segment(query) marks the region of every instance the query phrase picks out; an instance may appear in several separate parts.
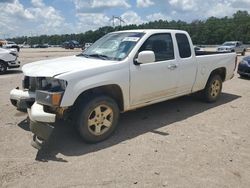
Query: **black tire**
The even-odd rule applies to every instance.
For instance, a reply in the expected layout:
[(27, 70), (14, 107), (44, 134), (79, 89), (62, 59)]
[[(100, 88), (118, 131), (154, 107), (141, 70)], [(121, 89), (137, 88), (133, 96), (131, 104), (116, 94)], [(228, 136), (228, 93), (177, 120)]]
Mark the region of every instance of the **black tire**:
[[(113, 133), (117, 125), (119, 117), (119, 112), (120, 114), (119, 108), (116, 102), (111, 98), (107, 96), (97, 96), (92, 98), (92, 100), (90, 100), (78, 105), (78, 109), (76, 125), (79, 132), (79, 133), (85, 142), (92, 143), (97, 143), (106, 139)], [(105, 112), (107, 115), (107, 109), (113, 111), (108, 115), (106, 117)], [(100, 110), (101, 114), (99, 113), (97, 112), (99, 108), (100, 106)], [(106, 126), (107, 122), (112, 125), (110, 125)], [(95, 123), (91, 125), (92, 122)], [(98, 132), (101, 131), (100, 133)]]
[(0, 62), (0, 75), (3, 74), (5, 74), (7, 70), (7, 66), (5, 62), (1, 61)]
[(244, 51), (240, 54), (243, 56), (245, 56), (245, 50), (242, 50)]
[(203, 91), (203, 97), (205, 101), (211, 103), (217, 101), (220, 96), (222, 88), (222, 81), (221, 77), (217, 74), (213, 74), (215, 75), (211, 75), (208, 81), (204, 90)]

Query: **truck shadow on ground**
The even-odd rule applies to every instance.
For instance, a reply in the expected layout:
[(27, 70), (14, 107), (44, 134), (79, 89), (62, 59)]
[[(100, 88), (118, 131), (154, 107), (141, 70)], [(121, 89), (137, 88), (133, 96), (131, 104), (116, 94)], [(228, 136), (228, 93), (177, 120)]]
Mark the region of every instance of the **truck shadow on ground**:
[(56, 155), (60, 153), (65, 156), (79, 156), (100, 150), (107, 148), (120, 143), (124, 143), (129, 140), (146, 133), (151, 132), (160, 136), (168, 136), (168, 132), (162, 132), (156, 129), (170, 125), (176, 122), (181, 121), (203, 112), (215, 107), (225, 104), (240, 98), (240, 96), (224, 93), (223, 93), (219, 101), (211, 104), (203, 102), (192, 96), (187, 96), (172, 100), (153, 105), (140, 109), (122, 114), (121, 115), (119, 125), (114, 135), (105, 141), (97, 144), (87, 144), (83, 142), (72, 125), (67, 124), (69, 123), (58, 122), (57, 126), (54, 131), (47, 145), (37, 153), (36, 160), (46, 162), (50, 161), (67, 162), (65, 159), (59, 158)]

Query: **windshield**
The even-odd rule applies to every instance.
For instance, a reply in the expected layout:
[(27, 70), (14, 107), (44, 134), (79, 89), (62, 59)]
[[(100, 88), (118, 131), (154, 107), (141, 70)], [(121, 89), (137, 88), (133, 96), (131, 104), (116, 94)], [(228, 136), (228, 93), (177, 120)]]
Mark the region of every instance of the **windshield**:
[(79, 54), (88, 58), (98, 58), (106, 60), (121, 60), (128, 56), (130, 52), (141, 38), (144, 34), (145, 33), (133, 32), (123, 32), (119, 33), (111, 33), (106, 35), (97, 41), (87, 49), (81, 54)]
[(224, 42), (222, 46), (235, 46), (235, 43), (233, 42), (225, 42), (225, 44)]

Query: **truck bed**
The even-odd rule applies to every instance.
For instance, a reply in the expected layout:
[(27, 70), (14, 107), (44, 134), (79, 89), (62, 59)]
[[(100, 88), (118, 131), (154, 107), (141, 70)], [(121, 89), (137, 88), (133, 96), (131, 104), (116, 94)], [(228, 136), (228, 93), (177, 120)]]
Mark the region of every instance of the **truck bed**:
[(225, 74), (225, 81), (230, 79), (233, 77), (235, 66), (236, 55), (235, 53), (227, 52), (199, 52), (196, 56), (197, 61), (198, 65), (197, 75), (193, 90), (193, 91), (197, 91), (203, 89), (212, 71), (215, 70), (219, 68), (225, 68), (226, 73)]
[(222, 54), (229, 53), (233, 53), (231, 52), (223, 52), (209, 51), (195, 51), (195, 55), (198, 56), (209, 55)]

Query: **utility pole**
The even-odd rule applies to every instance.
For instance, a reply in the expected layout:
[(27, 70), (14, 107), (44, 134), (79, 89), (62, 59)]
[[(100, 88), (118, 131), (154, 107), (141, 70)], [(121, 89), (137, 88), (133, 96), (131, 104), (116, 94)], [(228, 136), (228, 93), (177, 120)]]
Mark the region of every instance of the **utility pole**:
[(117, 16), (112, 16), (111, 22), (112, 20), (113, 27), (115, 27), (115, 20), (118, 20), (121, 28), (123, 22), (124, 24), (125, 22), (121, 17)]

